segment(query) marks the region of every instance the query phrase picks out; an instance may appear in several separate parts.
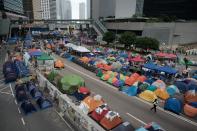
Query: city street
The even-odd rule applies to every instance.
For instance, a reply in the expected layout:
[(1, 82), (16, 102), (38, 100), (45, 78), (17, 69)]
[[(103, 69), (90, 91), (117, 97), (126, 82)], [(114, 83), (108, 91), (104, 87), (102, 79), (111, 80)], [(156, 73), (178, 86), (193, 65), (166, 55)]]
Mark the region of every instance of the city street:
[(62, 75), (65, 74), (71, 74), (73, 73), (79, 75), (84, 78), (87, 87), (91, 89), (92, 92), (96, 94), (100, 94), (112, 109), (120, 113), (120, 114), (124, 119), (125, 120), (130, 121), (135, 127), (139, 127), (144, 125), (152, 121), (157, 122), (165, 129), (168, 131), (196, 131), (197, 129), (197, 123), (185, 118), (164, 110), (160, 108), (158, 108), (158, 112), (156, 113), (150, 111), (152, 104), (146, 102), (136, 97), (131, 97), (124, 95), (126, 94), (121, 93), (114, 87), (104, 82), (103, 82), (96, 77), (94, 73), (90, 72), (83, 68), (77, 65), (59, 57), (60, 56), (56, 56), (54, 57), (64, 61), (66, 66), (64, 70), (59, 71)]

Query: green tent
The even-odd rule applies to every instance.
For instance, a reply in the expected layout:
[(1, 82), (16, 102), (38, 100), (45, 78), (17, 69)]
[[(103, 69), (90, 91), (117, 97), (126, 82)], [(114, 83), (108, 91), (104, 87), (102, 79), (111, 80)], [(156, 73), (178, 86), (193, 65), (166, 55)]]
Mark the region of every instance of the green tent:
[(47, 77), (47, 78), (51, 83), (57, 75), (57, 72), (53, 70), (54, 71), (51, 71)]
[(147, 90), (154, 91), (158, 88), (157, 87), (152, 85), (151, 85), (149, 86), (148, 86)]
[(53, 58), (47, 54), (45, 53), (44, 52), (41, 56), (37, 57), (37, 60), (41, 61), (44, 60), (42, 61), (49, 60), (53, 60)]
[(79, 87), (84, 86), (85, 84), (84, 80), (79, 76), (71, 74), (67, 74), (69, 75), (65, 75), (60, 81), (58, 85), (59, 88), (62, 93), (71, 94), (72, 94), (77, 91)]
[(101, 77), (103, 76), (103, 73), (101, 69), (99, 69), (96, 75), (96, 76)]

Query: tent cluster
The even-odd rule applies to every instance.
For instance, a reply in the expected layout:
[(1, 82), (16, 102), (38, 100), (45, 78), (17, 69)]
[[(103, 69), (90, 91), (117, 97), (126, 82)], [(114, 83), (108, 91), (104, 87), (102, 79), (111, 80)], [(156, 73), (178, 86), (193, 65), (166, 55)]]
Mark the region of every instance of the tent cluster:
[(25, 115), (26, 113), (26, 115), (37, 111), (36, 106), (37, 105), (34, 105), (32, 101), (35, 101), (40, 109), (45, 109), (51, 107), (52, 107), (52, 102), (51, 102), (43, 96), (43, 94), (36, 86), (33, 81), (29, 81), (24, 83), (19, 80), (16, 85), (15, 88), (15, 95), (18, 102), (19, 103), (22, 110)]

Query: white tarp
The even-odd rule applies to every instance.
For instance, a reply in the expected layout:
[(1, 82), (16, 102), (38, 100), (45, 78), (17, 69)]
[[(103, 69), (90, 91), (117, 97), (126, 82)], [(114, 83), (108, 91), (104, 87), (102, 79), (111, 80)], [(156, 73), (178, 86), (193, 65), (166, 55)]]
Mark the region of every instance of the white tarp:
[(82, 46), (78, 46), (74, 48), (75, 51), (85, 53), (89, 53), (91, 51), (89, 50), (85, 47)]

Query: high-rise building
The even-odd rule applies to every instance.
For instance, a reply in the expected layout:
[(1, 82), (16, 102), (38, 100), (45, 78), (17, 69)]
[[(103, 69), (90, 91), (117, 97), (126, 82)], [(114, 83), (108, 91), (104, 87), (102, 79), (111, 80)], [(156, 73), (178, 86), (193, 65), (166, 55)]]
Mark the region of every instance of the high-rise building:
[(41, 0), (41, 10), (42, 12), (41, 13), (42, 19), (50, 19), (50, 9), (49, 0)]
[(23, 3), (24, 13), (29, 19), (33, 19), (33, 15), (34, 17), (33, 12), (33, 5), (32, 0), (23, 0)]
[(86, 0), (86, 17), (87, 19), (91, 18), (91, 0)]
[[(72, 19), (72, 12), (71, 8), (72, 9), (71, 5), (71, 1), (69, 0), (50, 0), (53, 1), (56, 5), (53, 9), (54, 4), (53, 6), (49, 6), (51, 7), (50, 12), (51, 10), (51, 14), (53, 14), (53, 19), (62, 19), (60, 20)], [(55, 1), (57, 2), (54, 2)]]
[(172, 16), (177, 18), (180, 19), (184, 19), (188, 20), (193, 19), (197, 19), (197, 0), (144, 0), (144, 5), (143, 12), (144, 16), (149, 17), (159, 17), (164, 15), (168, 16)]
[(91, 0), (90, 5), (91, 15), (93, 19), (95, 19), (103, 17), (107, 17), (114, 16), (115, 14), (115, 8), (116, 0)]
[(23, 0), (1, 0), (0, 3), (0, 9), (5, 11), (8, 12), (19, 14), (24, 14), (23, 5)]
[(86, 3), (83, 2), (79, 3), (79, 19), (85, 19), (86, 18), (85, 14), (86, 12), (85, 8), (85, 4)]
[(50, 5), (50, 19), (57, 19), (57, 0), (51, 0), (49, 1)]
[(38, 20), (42, 19), (42, 15), (41, 4), (41, 0), (32, 0), (33, 8), (33, 13), (34, 17), (33, 15), (34, 19), (38, 19)]

